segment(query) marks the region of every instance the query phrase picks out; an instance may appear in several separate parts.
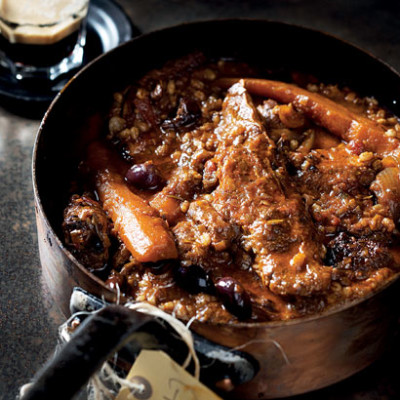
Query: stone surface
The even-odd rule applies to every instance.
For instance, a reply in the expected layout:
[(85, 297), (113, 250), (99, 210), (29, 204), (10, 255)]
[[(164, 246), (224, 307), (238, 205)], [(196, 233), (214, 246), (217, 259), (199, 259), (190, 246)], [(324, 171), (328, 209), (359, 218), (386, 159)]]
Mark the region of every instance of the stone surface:
[[(14, 399), (20, 385), (28, 381), (52, 353), (56, 344), (56, 332), (62, 318), (47, 292), (42, 280), (38, 255), (31, 174), (31, 158), (32, 148), (39, 121), (22, 118), (12, 114), (0, 107), (0, 333), (0, 400)], [(369, 0), (359, 1), (338, 0), (334, 1), (292, 0), (253, 0), (249, 1), (231, 0), (119, 0), (137, 27), (144, 32), (188, 21), (230, 17), (264, 18), (292, 23), (325, 31), (351, 42), (369, 51), (400, 71), (400, 6), (399, 2), (388, 0)], [(351, 400), (400, 399), (400, 387), (396, 362), (400, 355), (399, 345), (392, 347), (388, 354), (366, 370), (341, 383), (318, 392), (292, 398), (297, 400), (338, 399)], [(268, 43), (264, 43), (265, 48), (267, 52)]]

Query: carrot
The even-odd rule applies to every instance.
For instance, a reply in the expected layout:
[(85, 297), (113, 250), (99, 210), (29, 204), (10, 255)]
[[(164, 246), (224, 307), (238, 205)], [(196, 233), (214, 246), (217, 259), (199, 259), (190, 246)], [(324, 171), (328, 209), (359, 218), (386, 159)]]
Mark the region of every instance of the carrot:
[[(250, 79), (243, 79), (244, 87), (251, 93), (259, 96), (268, 97), (283, 103), (292, 103), (296, 109), (300, 110), (308, 117), (335, 135), (348, 142), (353, 141), (355, 145), (363, 151), (367, 150), (382, 154), (388, 154), (393, 150), (398, 147), (398, 140), (386, 136), (385, 131), (380, 125), (365, 117), (352, 112), (345, 107), (319, 94), (310, 92), (294, 85), (278, 81), (248, 78)], [(229, 87), (240, 80), (233, 78), (224, 78), (217, 81), (217, 85), (224, 88)]]
[(156, 262), (160, 260), (177, 258), (178, 255), (174, 240), (165, 223), (159, 216), (156, 210), (140, 197), (131, 191), (126, 184), (121, 173), (122, 163), (113, 152), (100, 142), (93, 142), (89, 147), (87, 163), (95, 174), (95, 186), (104, 209), (114, 223), (114, 228), (120, 238), (132, 255), (140, 262)]
[(170, 225), (175, 225), (179, 219), (181, 219), (184, 215), (180, 208), (181, 201), (176, 198), (161, 191), (150, 201), (150, 205), (159, 212), (160, 215), (167, 220)]
[[(398, 139), (386, 135), (383, 127), (368, 118), (350, 111), (346, 107), (318, 94), (307, 91), (294, 85), (277, 81), (258, 79), (242, 79), (243, 85), (250, 93), (261, 96), (269, 97), (283, 103), (291, 103), (299, 110), (314, 121), (335, 135), (348, 142), (348, 146), (358, 154), (364, 151), (372, 151), (384, 157), (388, 156), (390, 162), (394, 163), (393, 168), (387, 168), (380, 172), (370, 187), (375, 193), (378, 199), (378, 203), (389, 207), (394, 220), (398, 220), (400, 213), (398, 186), (400, 173), (400, 148)], [(228, 88), (238, 81), (237, 79), (227, 78), (218, 81), (219, 86)], [(382, 178), (384, 182), (384, 190), (382, 190)], [(390, 182), (387, 181), (390, 175)]]

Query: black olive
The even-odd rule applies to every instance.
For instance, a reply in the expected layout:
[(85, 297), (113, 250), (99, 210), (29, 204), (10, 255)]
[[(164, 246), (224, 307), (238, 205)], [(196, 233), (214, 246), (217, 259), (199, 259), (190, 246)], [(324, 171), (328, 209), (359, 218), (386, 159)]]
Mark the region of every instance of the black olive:
[(214, 293), (214, 285), (211, 279), (204, 269), (197, 265), (192, 265), (187, 267), (183, 266), (177, 267), (174, 272), (175, 281), (183, 288), (187, 291), (192, 294), (196, 294), (201, 292), (210, 293), (210, 294)]
[(234, 279), (230, 277), (224, 277), (226, 278), (221, 278), (215, 283), (215, 288), (219, 296), (227, 310), (238, 318), (238, 319), (243, 320), (250, 318), (252, 313), (252, 307), (249, 295), (240, 283)]
[(161, 128), (168, 129), (190, 128), (195, 126), (201, 117), (201, 110), (197, 102), (192, 99), (188, 98), (181, 98), (176, 115), (173, 119), (168, 119), (163, 122)]
[(136, 187), (140, 189), (155, 190), (161, 188), (164, 182), (156, 166), (150, 162), (145, 162), (147, 163), (133, 165), (127, 172), (125, 176), (126, 181)]
[(144, 266), (150, 268), (151, 272), (156, 275), (159, 275), (164, 273), (168, 270), (172, 268), (177, 262), (177, 260), (169, 259), (165, 260), (162, 260), (157, 262), (151, 263), (151, 262), (144, 264)]

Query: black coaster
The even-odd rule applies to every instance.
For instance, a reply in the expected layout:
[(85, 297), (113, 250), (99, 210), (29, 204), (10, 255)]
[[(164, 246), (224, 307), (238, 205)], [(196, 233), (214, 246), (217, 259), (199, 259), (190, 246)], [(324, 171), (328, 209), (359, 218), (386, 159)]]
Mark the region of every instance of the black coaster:
[[(87, 37), (84, 52), (84, 61), (82, 67), (101, 54), (106, 52), (140, 34), (140, 32), (132, 23), (129, 18), (120, 6), (111, 0), (91, 0), (87, 22)], [(6, 69), (0, 66), (0, 105), (14, 113), (34, 118), (41, 118), (45, 110), (56, 95), (68, 81), (79, 69), (75, 69), (58, 79), (48, 85), (38, 84), (23, 84), (10, 75)]]

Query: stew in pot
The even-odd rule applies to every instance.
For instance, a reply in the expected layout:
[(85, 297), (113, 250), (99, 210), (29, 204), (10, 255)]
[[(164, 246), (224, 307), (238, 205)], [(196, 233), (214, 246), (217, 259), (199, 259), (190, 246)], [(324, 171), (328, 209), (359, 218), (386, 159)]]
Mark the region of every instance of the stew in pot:
[(63, 227), (66, 245), (88, 269), (106, 277), (106, 284), (134, 301), (147, 301), (180, 318), (219, 322), (285, 320), (317, 313), (344, 302), (362, 297), (379, 288), (398, 273), (400, 264), (398, 223), (400, 216), (400, 121), (371, 97), (362, 98), (348, 88), (320, 83), (301, 74), (292, 74), (292, 83), (262, 79), (256, 69), (240, 62), (223, 60), (209, 61), (202, 53), (194, 53), (149, 72), (138, 81), (115, 94), (106, 136), (91, 143), (81, 165), (77, 188), (65, 209)]

